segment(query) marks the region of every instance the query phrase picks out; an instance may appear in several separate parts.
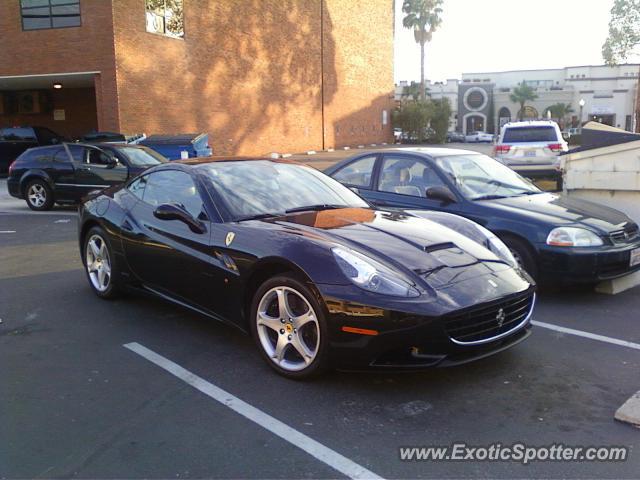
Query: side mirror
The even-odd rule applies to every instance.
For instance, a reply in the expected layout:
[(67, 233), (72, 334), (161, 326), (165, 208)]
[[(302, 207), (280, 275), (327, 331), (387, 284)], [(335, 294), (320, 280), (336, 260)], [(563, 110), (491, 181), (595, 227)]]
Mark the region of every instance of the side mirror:
[(436, 186), (427, 188), (426, 193), (427, 198), (435, 200), (439, 200), (445, 203), (456, 203), (457, 199), (453, 193), (448, 187), (444, 186)]
[(161, 220), (178, 220), (186, 224), (192, 232), (201, 234), (206, 232), (206, 229), (203, 223), (191, 216), (188, 212), (178, 205), (172, 204), (162, 204), (155, 209), (153, 213), (155, 217)]
[(60, 142), (60, 140), (59, 139), (54, 137), (54, 139), (53, 137), (50, 141), (50, 143), (53, 145), (59, 144)]

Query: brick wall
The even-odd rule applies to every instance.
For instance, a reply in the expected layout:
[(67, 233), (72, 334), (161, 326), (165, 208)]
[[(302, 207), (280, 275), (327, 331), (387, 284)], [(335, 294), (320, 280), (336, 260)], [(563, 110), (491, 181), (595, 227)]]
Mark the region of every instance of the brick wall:
[(117, 104), (111, 0), (80, 0), (82, 27), (22, 31), (19, 0), (0, 0), (0, 76), (49, 74), (54, 73), (100, 71), (99, 95), (111, 99), (103, 105), (100, 116), (100, 128), (117, 131), (119, 127)]
[(382, 127), (382, 110), (391, 108), (388, 98), (393, 88), (393, 33), (391, 0), (203, 0), (197, 4), (185, 2), (185, 39), (173, 39), (145, 32), (144, 2), (133, 0), (121, 0), (114, 3), (115, 32), (120, 112), (123, 131), (154, 133), (207, 132), (216, 153), (264, 154), (273, 151), (294, 152), (323, 148), (323, 112), (325, 125), (325, 147), (348, 144), (382, 142), (391, 138), (391, 126)]
[(292, 152), (363, 143), (379, 143), (391, 139), (391, 126), (382, 126), (382, 111), (391, 108), (389, 97), (393, 88), (393, 27), (392, 0), (185, 0), (185, 39), (174, 39), (146, 32), (144, 0), (81, 0), (82, 27), (22, 32), (17, 1), (0, 1), (0, 76), (87, 71), (101, 71), (95, 80), (98, 126), (104, 130), (119, 130), (126, 133), (178, 133), (207, 132), (216, 153), (263, 154), (273, 151)]
[[(388, 142), (392, 140), (391, 111), (393, 107), (393, 0), (325, 0), (324, 16), (325, 110), (325, 143), (327, 147)], [(383, 110), (387, 110), (387, 124), (383, 126)]]
[[(0, 125), (30, 125), (47, 127), (59, 134), (71, 138), (78, 137), (98, 128), (97, 121), (95, 97), (93, 88), (69, 88), (71, 89), (53, 90), (47, 93), (51, 96), (51, 108), (45, 112), (36, 114), (8, 114), (0, 115)], [(65, 109), (65, 121), (54, 120), (53, 109)]]

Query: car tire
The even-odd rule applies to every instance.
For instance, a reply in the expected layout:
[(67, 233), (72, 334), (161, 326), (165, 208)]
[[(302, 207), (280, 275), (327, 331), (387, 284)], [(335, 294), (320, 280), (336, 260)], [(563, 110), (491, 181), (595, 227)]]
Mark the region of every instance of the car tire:
[(96, 295), (104, 299), (112, 299), (118, 297), (120, 290), (118, 283), (119, 273), (117, 266), (115, 254), (113, 250), (106, 232), (101, 228), (96, 226), (90, 229), (83, 238), (82, 260), (89, 284)]
[(535, 280), (538, 276), (538, 268), (534, 253), (529, 245), (525, 241), (515, 237), (509, 236), (504, 236), (500, 238), (509, 249), (519, 265), (523, 269)]
[[(254, 294), (250, 310), (250, 327), (257, 346), (266, 362), (279, 374), (290, 379), (306, 379), (320, 375), (328, 368), (328, 331), (324, 311), (313, 291), (307, 286), (304, 280), (293, 274), (283, 274), (272, 278), (263, 283)], [(281, 296), (286, 299), (285, 313), (281, 311)], [(305, 324), (300, 324), (303, 320), (307, 320)]]
[(54, 200), (53, 191), (45, 181), (41, 179), (36, 179), (29, 182), (26, 186), (24, 192), (24, 197), (30, 209), (36, 211), (46, 211), (51, 209), (54, 204)]

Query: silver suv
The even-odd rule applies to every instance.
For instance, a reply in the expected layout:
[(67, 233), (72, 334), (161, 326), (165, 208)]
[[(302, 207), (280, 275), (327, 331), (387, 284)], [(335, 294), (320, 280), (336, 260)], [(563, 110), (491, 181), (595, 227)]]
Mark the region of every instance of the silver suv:
[(560, 171), (560, 162), (559, 157), (560, 153), (568, 151), (568, 146), (562, 135), (557, 123), (550, 121), (527, 121), (523, 122), (509, 122), (502, 127), (498, 141), (494, 148), (494, 157), (509, 167), (526, 177), (534, 177), (557, 176)]

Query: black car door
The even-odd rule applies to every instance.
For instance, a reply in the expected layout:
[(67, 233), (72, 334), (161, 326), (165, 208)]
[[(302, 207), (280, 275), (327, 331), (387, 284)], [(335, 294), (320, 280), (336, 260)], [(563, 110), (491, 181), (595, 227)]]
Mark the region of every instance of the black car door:
[[(223, 280), (212, 256), (210, 241), (212, 223), (194, 179), (188, 173), (177, 170), (163, 170), (142, 176), (129, 186), (129, 190), (140, 199), (128, 212), (121, 223), (123, 246), (130, 269), (146, 287), (183, 302), (208, 310), (215, 310), (214, 296), (224, 288)], [(204, 232), (193, 232), (187, 224), (179, 220), (164, 220), (154, 217), (156, 207), (167, 204), (180, 206), (204, 226)]]
[(424, 158), (406, 154), (389, 153), (383, 155), (380, 168), (376, 170), (377, 176), (374, 188), (366, 197), (371, 203), (382, 208), (389, 208), (416, 209), (446, 211), (454, 212), (456, 208), (456, 203), (446, 204), (440, 200), (427, 198), (426, 189), (433, 187), (448, 187), (437, 168)]
[(69, 144), (68, 147), (74, 161), (76, 175), (75, 180), (78, 192), (81, 196), (93, 190), (121, 184), (127, 180), (128, 176), (128, 167), (120, 161), (113, 163), (111, 155), (96, 147), (74, 144)]
[(77, 200), (77, 186), (75, 182), (75, 169), (71, 158), (66, 148), (62, 144), (61, 146), (35, 150), (46, 152), (46, 158), (43, 158), (43, 168), (54, 184), (55, 192), (55, 200), (58, 202), (71, 202)]

